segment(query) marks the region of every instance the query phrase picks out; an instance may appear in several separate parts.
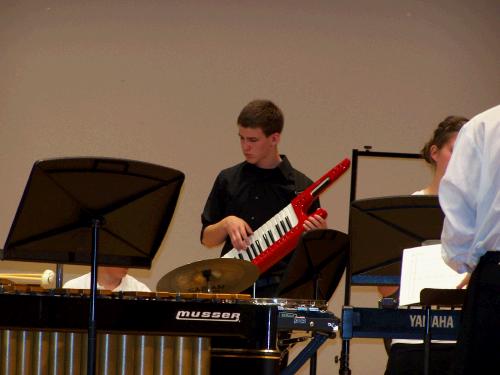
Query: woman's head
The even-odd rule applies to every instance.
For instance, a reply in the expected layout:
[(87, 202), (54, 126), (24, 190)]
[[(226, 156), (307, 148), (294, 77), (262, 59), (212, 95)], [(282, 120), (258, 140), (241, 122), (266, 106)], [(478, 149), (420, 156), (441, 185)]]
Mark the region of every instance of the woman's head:
[(435, 130), (432, 137), (425, 145), (421, 151), (423, 156), (427, 162), (434, 166), (437, 172), (443, 173), (445, 171), (452, 153), (455, 140), (461, 128), (468, 120), (467, 118), (459, 116), (448, 116), (441, 122)]

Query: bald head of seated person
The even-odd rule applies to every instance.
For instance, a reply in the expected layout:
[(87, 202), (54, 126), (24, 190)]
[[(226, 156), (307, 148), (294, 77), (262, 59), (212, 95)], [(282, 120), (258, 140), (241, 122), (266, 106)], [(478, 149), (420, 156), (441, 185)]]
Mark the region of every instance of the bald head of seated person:
[[(120, 267), (99, 266), (97, 274), (97, 289), (111, 290), (115, 292), (120, 291), (140, 291), (151, 292), (151, 290), (143, 283), (128, 274), (128, 268)], [(81, 276), (68, 281), (63, 286), (63, 288), (70, 289), (90, 289), (91, 274), (90, 272)]]

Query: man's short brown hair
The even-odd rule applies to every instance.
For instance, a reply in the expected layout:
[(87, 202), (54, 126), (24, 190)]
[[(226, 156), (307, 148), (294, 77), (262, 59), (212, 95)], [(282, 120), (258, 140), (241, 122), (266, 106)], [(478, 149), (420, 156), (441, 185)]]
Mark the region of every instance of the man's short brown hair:
[(266, 136), (276, 133), (282, 133), (284, 122), (284, 117), (282, 112), (279, 107), (269, 100), (253, 100), (243, 108), (238, 117), (238, 125), (244, 128), (261, 128), (263, 132)]

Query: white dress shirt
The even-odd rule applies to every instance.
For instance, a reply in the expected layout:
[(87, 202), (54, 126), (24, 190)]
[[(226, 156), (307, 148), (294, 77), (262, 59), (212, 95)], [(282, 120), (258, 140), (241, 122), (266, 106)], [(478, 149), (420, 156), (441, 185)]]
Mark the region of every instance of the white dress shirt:
[(476, 116), (463, 126), (457, 138), (452, 156), (444, 176), (440, 183), (439, 196), (440, 204), (446, 216), (442, 232), (443, 258), (448, 265), (460, 273), (473, 271), (481, 256), (487, 251), (500, 251), (500, 104)]

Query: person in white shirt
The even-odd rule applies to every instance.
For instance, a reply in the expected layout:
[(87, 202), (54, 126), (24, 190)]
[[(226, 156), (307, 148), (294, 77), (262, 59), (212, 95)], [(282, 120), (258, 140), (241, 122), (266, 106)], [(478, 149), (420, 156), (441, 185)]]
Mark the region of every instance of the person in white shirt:
[[(120, 291), (141, 291), (150, 292), (151, 290), (143, 283), (131, 276), (127, 274), (129, 268), (119, 267), (99, 266), (97, 274), (97, 289), (101, 289), (110, 290), (115, 292)], [(91, 274), (88, 273), (66, 282), (63, 286), (63, 288), (70, 289), (90, 289)]]
[[(433, 176), (428, 186), (421, 190), (414, 192), (413, 195), (437, 195), (440, 182), (446, 170), (454, 148), (454, 144), (460, 129), (469, 119), (459, 116), (448, 116), (438, 124), (431, 138), (424, 146), (421, 152), (425, 160), (433, 168)], [(424, 352), (422, 340), (393, 339), (388, 350), (388, 360), (385, 375), (416, 375), (423, 374), (423, 362)], [(437, 374), (441, 375), (450, 373), (455, 347), (454, 342), (439, 342), (432, 340), (430, 374)], [(399, 287), (389, 286), (379, 286), (379, 291), (384, 297), (397, 295)]]
[(500, 104), (476, 116), (463, 127), (457, 139), (454, 152), (440, 186), (439, 193), (440, 204), (446, 216), (441, 237), (443, 259), (452, 268), (460, 273), (472, 273), (467, 289), (467, 295), (463, 310), (457, 349), (457, 357), (456, 374), (498, 374), (500, 370), (500, 140)]

